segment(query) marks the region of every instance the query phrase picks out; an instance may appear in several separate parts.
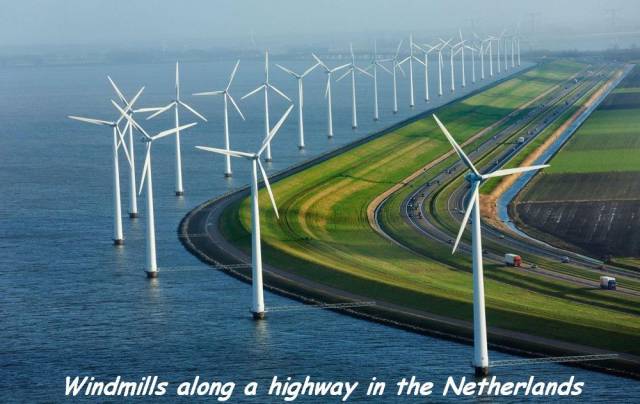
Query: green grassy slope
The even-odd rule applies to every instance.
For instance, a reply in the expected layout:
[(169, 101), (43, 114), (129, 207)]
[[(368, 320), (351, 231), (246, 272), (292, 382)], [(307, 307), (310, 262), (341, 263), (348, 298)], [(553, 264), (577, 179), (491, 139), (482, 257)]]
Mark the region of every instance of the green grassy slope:
[[(466, 258), (457, 256), (449, 265), (407, 251), (379, 236), (368, 225), (366, 208), (374, 198), (428, 162), (448, 151), (450, 147), (431, 119), (425, 118), (278, 182), (272, 186), (281, 212), (281, 220), (276, 220), (266, 196), (262, 191), (260, 200), (264, 258), (270, 263), (323, 284), (351, 291), (373, 299), (394, 302), (408, 307), (466, 320), (471, 318), (471, 279)], [(551, 337), (638, 352), (640, 325), (637, 319), (640, 309), (621, 298), (610, 298), (597, 291), (590, 291), (551, 282), (521, 272), (488, 267), (486, 284), (488, 318), (491, 325)], [(468, 99), (446, 107), (437, 113), (460, 142), (504, 117), (521, 105), (577, 72), (582, 66), (571, 62), (557, 61), (532, 70)], [(248, 251), (250, 247), (248, 199), (226, 210), (221, 225), (222, 233)]]

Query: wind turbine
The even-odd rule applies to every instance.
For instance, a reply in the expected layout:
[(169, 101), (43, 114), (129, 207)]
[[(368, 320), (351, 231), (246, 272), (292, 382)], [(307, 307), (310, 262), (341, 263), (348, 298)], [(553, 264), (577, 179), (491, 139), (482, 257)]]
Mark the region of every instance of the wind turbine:
[(497, 74), (501, 74), (501, 62), (500, 53), (501, 43), (502, 33), (499, 37), (494, 37), (494, 38), (497, 42), (496, 51), (497, 59), (496, 57), (497, 67)]
[(472, 83), (476, 83), (476, 76), (475, 57), (475, 52), (479, 50), (478, 49), (472, 46), (466, 45), (467, 44), (463, 45), (463, 46), (471, 51), (472, 72)]
[(441, 42), (438, 46), (438, 80), (439, 88), (438, 95), (441, 96), (443, 95), (442, 77), (442, 73), (443, 61), (442, 52), (445, 46), (446, 46), (450, 43), (452, 39), (447, 40), (449, 41), (444, 42), (441, 38), (440, 41)]
[(410, 106), (412, 109), (415, 105), (414, 92), (413, 69), (413, 61), (416, 59), (414, 55), (414, 47), (416, 46), (413, 41), (413, 36), (411, 33), (409, 36), (409, 55), (399, 63), (402, 64), (408, 61), (409, 67), (409, 76), (410, 98)]
[(402, 39), (398, 45), (396, 52), (393, 58), (387, 60), (392, 62), (393, 91), (393, 112), (395, 115), (398, 111), (397, 86), (397, 70), (400, 70), (404, 77), (404, 72), (401, 66), (401, 62), (399, 59), (399, 54), (403, 41)]
[(286, 119), (293, 108), (292, 104), (263, 141), (262, 145), (256, 153), (250, 153), (199, 146), (195, 146), (199, 149), (206, 151), (233, 157), (241, 157), (251, 161), (251, 170), (252, 174), (251, 187), (251, 214), (252, 236), (252, 304), (251, 310), (254, 320), (263, 319), (265, 314), (262, 273), (262, 264), (260, 230), (259, 205), (258, 192), (258, 169), (260, 170), (263, 181), (268, 193), (277, 218), (279, 218), (277, 207), (265, 170), (260, 160), (260, 156), (265, 150)]
[[(455, 77), (454, 60), (455, 54), (456, 56), (458, 52), (460, 52), (461, 43), (458, 43), (453, 45), (449, 45), (450, 51), (450, 76), (451, 92), (455, 92)], [(445, 43), (441, 38), (441, 42), (443, 42), (443, 47), (450, 42), (450, 40)]]
[(498, 170), (485, 174), (479, 172), (439, 119), (433, 115), (436, 122), (450, 143), (460, 159), (470, 171), (464, 178), (470, 183), (470, 197), (452, 252), (455, 253), (469, 218), (472, 217), (472, 256), (473, 290), (474, 347), (473, 364), (477, 376), (487, 376), (489, 364), (487, 342), (484, 290), (483, 266), (481, 233), (479, 188), (487, 179), (530, 171), (548, 167), (548, 165), (541, 165)]
[(299, 74), (278, 64), (276, 66), (296, 79), (298, 90), (298, 120), (299, 138), (298, 149), (302, 150), (305, 148), (304, 135), (304, 125), (303, 110), (304, 102), (303, 83), (303, 79), (314, 70), (320, 64), (316, 63), (303, 72), (304, 73)]
[(335, 81), (340, 81), (348, 75), (351, 75), (352, 93), (352, 129), (357, 129), (357, 111), (356, 88), (356, 83), (355, 78), (356, 70), (366, 75), (372, 76), (363, 69), (359, 67), (355, 64), (355, 56), (353, 50), (352, 44), (350, 44), (351, 63), (348, 64), (348, 70)]
[[(71, 115), (67, 118), (95, 125), (111, 127), (113, 136), (112, 145), (113, 177), (113, 191), (114, 213), (114, 236), (113, 241), (115, 245), (124, 245), (124, 240), (122, 226), (121, 191), (120, 189), (119, 160), (119, 150), (121, 146), (129, 162), (130, 157), (126, 147), (126, 143), (124, 139), (123, 134), (118, 125), (120, 121), (108, 121)], [(134, 99), (137, 99), (143, 90), (141, 89)], [(127, 116), (129, 115), (125, 112)]]
[(152, 174), (151, 151), (152, 143), (156, 140), (173, 134), (178, 135), (181, 131), (194, 126), (198, 123), (192, 123), (160, 132), (153, 136), (149, 135), (133, 118), (133, 117), (120, 107), (117, 103), (112, 100), (114, 107), (121, 113), (121, 117), (126, 117), (130, 126), (134, 126), (139, 131), (143, 134), (143, 141), (147, 143), (146, 152), (139, 192), (140, 195), (141, 191), (146, 179), (146, 197), (147, 207), (146, 212), (147, 216), (146, 231), (146, 273), (148, 278), (156, 278), (158, 274), (156, 255), (155, 228), (155, 221), (153, 195)]
[[(242, 119), (245, 120), (245, 118), (237, 104), (229, 91), (240, 63), (238, 59), (231, 74), (227, 85), (224, 90), (206, 92), (194, 93), (193, 96), (210, 96), (223, 95), (224, 103), (224, 123), (225, 145), (225, 149), (230, 151), (229, 121), (228, 106), (230, 101)], [(231, 160), (230, 156), (226, 156), (225, 177), (232, 177)]]
[[(181, 106), (185, 108), (202, 120), (206, 122), (207, 119), (190, 106), (181, 100), (180, 95), (180, 85), (179, 62), (176, 62), (175, 75), (175, 85), (176, 95), (173, 101), (150, 116), (146, 119), (151, 119), (163, 113), (173, 107), (174, 111), (175, 127), (179, 129), (180, 125), (179, 111)], [(176, 153), (176, 188), (175, 192), (176, 196), (180, 196), (184, 195), (182, 172), (181, 151), (180, 134), (178, 130), (175, 137)]]
[(372, 77), (374, 85), (374, 121), (378, 121), (379, 119), (378, 92), (377, 69), (378, 66), (393, 76), (393, 73), (382, 64), (383, 60), (379, 60), (377, 57), (377, 45), (374, 40), (374, 53), (370, 65), (365, 69), (368, 70), (372, 68), (373, 74), (367, 74)]
[[(265, 123), (265, 140), (269, 137), (270, 130), (269, 109), (269, 90), (273, 90), (274, 92), (290, 102), (292, 102), (290, 98), (270, 83), (269, 78), (269, 64), (268, 49), (265, 53), (265, 81), (258, 87), (242, 97), (241, 99), (244, 99), (261, 91), (265, 92), (264, 93)], [(265, 160), (268, 162), (272, 161), (271, 148), (270, 141), (266, 147), (266, 156)]]
[(327, 99), (328, 121), (328, 137), (332, 138), (334, 134), (333, 131), (332, 100), (331, 84), (332, 78), (332, 74), (340, 70), (349, 66), (349, 64), (345, 64), (334, 68), (330, 68), (323, 62), (314, 54), (312, 53), (313, 57), (324, 70), (327, 76), (327, 82), (325, 92), (325, 98)]
[(428, 55), (433, 51), (438, 49), (438, 45), (433, 46), (428, 44), (425, 44), (422, 46), (415, 45), (417, 49), (421, 50), (425, 59), (421, 60), (417, 58), (415, 60), (424, 66), (425, 94), (425, 102), (428, 102), (430, 100), (429, 81), (429, 64)]
[[(122, 146), (128, 149), (128, 154), (130, 181), (130, 190), (129, 194), (130, 198), (130, 203), (129, 218), (138, 218), (136, 183), (135, 156), (133, 138), (133, 129), (127, 120), (127, 124), (123, 132), (128, 132), (128, 145)], [(155, 112), (159, 110), (159, 108), (147, 108), (133, 109), (133, 106), (143, 91), (144, 87), (129, 101), (123, 94), (111, 77), (107, 76), (110, 83), (128, 114), (147, 112)], [(119, 124), (125, 117), (121, 117), (117, 122)]]

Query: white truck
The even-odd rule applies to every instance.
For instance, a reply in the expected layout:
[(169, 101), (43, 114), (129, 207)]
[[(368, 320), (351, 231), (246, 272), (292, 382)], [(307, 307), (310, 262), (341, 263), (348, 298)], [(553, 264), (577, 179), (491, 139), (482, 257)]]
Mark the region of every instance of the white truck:
[(601, 276), (600, 279), (600, 288), (603, 289), (612, 290), (616, 290), (616, 279), (615, 277), (605, 276)]
[(515, 254), (507, 253), (504, 257), (504, 263), (509, 266), (520, 267), (522, 263), (522, 260), (520, 256)]

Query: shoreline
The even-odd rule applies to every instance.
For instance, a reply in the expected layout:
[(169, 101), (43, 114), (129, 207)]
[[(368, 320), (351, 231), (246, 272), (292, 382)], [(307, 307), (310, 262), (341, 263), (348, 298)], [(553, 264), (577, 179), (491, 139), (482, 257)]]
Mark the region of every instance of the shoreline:
[[(219, 214), (230, 204), (248, 195), (249, 190), (246, 186), (205, 202), (187, 213), (178, 226), (178, 237), (185, 248), (201, 260), (247, 283), (251, 282), (250, 269), (246, 264), (251, 258), (219, 235), (207, 233), (207, 222), (219, 223)], [(381, 302), (372, 306), (352, 308), (331, 308), (331, 310), (363, 319), (430, 336), (467, 344), (472, 343), (472, 326), (470, 322), (433, 315), (429, 313), (406, 309), (393, 304)], [(368, 300), (357, 295), (313, 282), (264, 263), (265, 288), (273, 292), (307, 304), (332, 303), (351, 303)], [(607, 351), (564, 343), (493, 328), (489, 328), (490, 348), (500, 351), (528, 357), (572, 355), (591, 353), (611, 353)], [(442, 105), (417, 114), (372, 134), (285, 169), (272, 176), (273, 182), (296, 173), (423, 118), (440, 109), (493, 87), (515, 76), (510, 75)], [(614, 360), (574, 363), (569, 365), (640, 379), (636, 358), (626, 359), (622, 357)], [(521, 74), (532, 69), (534, 65), (515, 73)], [(215, 221), (208, 220), (216, 214)], [(210, 230), (218, 231), (217, 225)]]

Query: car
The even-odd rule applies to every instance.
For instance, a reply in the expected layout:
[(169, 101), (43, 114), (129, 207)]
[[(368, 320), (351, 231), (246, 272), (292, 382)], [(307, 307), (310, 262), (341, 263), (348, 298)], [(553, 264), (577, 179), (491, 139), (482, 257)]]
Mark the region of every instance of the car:
[(565, 256), (561, 257), (561, 262), (564, 263), (568, 263), (570, 262), (570, 258), (568, 256)]
[(448, 239), (447, 242), (448, 244), (452, 244), (453, 242), (453, 240), (452, 239)]
[(499, 237), (500, 239), (504, 239), (506, 237), (502, 234), (500, 234)]

